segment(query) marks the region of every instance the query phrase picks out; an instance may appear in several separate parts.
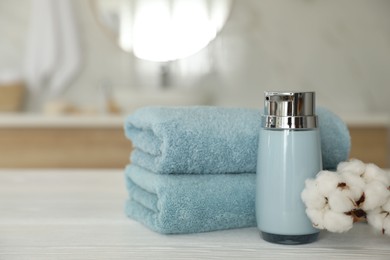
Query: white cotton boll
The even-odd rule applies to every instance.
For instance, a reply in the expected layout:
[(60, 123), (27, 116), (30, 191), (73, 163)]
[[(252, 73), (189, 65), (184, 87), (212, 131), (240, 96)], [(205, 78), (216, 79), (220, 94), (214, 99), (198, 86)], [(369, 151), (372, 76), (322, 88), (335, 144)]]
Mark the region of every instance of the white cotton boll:
[(368, 212), (367, 217), (367, 222), (375, 229), (381, 232), (382, 232), (384, 225), (384, 219), (386, 218), (386, 214), (382, 213), (382, 210), (379, 208), (376, 209)]
[(367, 216), (367, 220), (370, 225), (383, 234), (390, 235), (390, 216), (389, 212), (385, 211), (381, 208), (377, 208), (377, 209), (370, 211), (369, 212)]
[(366, 211), (371, 210), (372, 210), (385, 204), (389, 198), (390, 194), (390, 192), (384, 184), (378, 181), (372, 181), (366, 185), (364, 192), (365, 196), (365, 199), (361, 206), (362, 209)]
[(386, 174), (389, 184), (389, 189), (390, 187), (390, 171), (385, 171), (385, 176)]
[(315, 180), (313, 179), (306, 179), (305, 182), (305, 188), (308, 189), (317, 189), (317, 185)]
[(378, 181), (382, 183), (386, 186), (388, 187), (389, 185), (389, 179), (387, 173), (382, 169), (377, 166), (378, 165), (373, 164), (369, 163), (371, 164), (367, 164), (365, 174), (364, 172), (363, 178), (364, 178), (366, 182)]
[(311, 221), (313, 225), (313, 227), (320, 229), (324, 229), (324, 210), (310, 209), (306, 209), (306, 213), (307, 215)]
[(356, 201), (360, 199), (362, 195), (366, 184), (362, 178), (361, 177), (350, 172), (342, 172), (341, 175), (348, 187), (348, 189), (351, 193), (353, 199)]
[(390, 212), (390, 198), (388, 198), (387, 202), (382, 205), (382, 209), (385, 211)]
[(384, 219), (383, 224), (383, 228), (382, 232), (387, 235), (390, 235), (390, 217), (389, 215), (385, 215), (387, 216)]
[(344, 162), (339, 163), (337, 167), (337, 171), (340, 172), (350, 172), (356, 175), (361, 175), (365, 172), (366, 164), (365, 165), (362, 161), (355, 159), (351, 159), (350, 161)]
[(345, 232), (351, 229), (353, 225), (353, 218), (343, 213), (339, 213), (332, 211), (326, 211), (324, 214), (324, 226), (328, 231), (340, 233)]
[(326, 197), (334, 191), (337, 187), (341, 180), (341, 177), (337, 173), (329, 171), (322, 171), (317, 174), (316, 178), (318, 189), (320, 193), (321, 194)]
[(326, 202), (326, 201), (325, 197), (321, 195), (318, 191), (318, 189), (315, 181), (311, 179), (309, 179), (305, 181), (305, 189), (302, 191), (301, 196), (302, 201), (304, 202), (307, 208), (312, 209), (321, 209), (325, 206)]
[(328, 197), (328, 204), (331, 210), (335, 212), (342, 213), (348, 212), (352, 210), (356, 207), (354, 201), (348, 193), (351, 193), (346, 190), (335, 190), (335, 191), (331, 193)]

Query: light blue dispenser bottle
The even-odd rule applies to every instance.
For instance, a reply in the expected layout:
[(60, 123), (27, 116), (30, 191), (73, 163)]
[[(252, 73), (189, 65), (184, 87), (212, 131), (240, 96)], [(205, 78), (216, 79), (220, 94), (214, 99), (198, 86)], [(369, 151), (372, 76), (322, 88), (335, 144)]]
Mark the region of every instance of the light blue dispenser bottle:
[(315, 92), (292, 92), (286, 91), (284, 92), (265, 92), (264, 111), (262, 118), (262, 126), (259, 138), (259, 146), (257, 166), (256, 211), (257, 225), (264, 240), (275, 243), (284, 244), (301, 244), (313, 242), (317, 239), (319, 231), (313, 227), (305, 212), (305, 207), (300, 196), (307, 178), (313, 178), (322, 168), (322, 162), (320, 142), (320, 137), (315, 109)]

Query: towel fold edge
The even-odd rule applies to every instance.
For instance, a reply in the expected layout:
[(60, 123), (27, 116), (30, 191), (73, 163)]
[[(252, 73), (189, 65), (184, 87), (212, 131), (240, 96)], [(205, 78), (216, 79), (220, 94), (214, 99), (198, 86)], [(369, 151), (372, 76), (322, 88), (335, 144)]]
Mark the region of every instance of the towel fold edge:
[(158, 206), (158, 199), (157, 194), (151, 193), (144, 189), (140, 186), (133, 182), (131, 178), (128, 176), (126, 176), (126, 184), (128, 193), (130, 198), (135, 201), (137, 202), (146, 208), (156, 213), (160, 212), (159, 211)]

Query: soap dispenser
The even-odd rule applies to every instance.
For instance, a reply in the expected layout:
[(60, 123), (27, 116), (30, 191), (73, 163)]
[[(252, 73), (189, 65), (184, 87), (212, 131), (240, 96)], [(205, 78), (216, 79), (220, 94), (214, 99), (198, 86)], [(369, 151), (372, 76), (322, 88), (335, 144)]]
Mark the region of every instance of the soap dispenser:
[(305, 180), (314, 177), (322, 168), (322, 164), (320, 136), (317, 117), (315, 113), (315, 92), (308, 92), (279, 91), (281, 92), (265, 92), (264, 109), (262, 117), (259, 138), (256, 184), (256, 216), (258, 228), (263, 239), (270, 242), (282, 244), (301, 244), (313, 242), (317, 239), (319, 230), (314, 228), (305, 212), (305, 207), (301, 199), (301, 193), (304, 188)]

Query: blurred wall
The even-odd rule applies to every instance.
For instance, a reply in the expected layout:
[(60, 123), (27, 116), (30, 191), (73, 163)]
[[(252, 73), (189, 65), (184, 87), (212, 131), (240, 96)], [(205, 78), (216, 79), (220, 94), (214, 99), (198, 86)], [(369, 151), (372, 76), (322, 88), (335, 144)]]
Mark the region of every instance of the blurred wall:
[(332, 0), (328, 1), (312, 0), (279, 1), (269, 0), (261, 1), (237, 1), (230, 21), (224, 33), (227, 47), (221, 55), (226, 54), (221, 61), (222, 67), (221, 72), (226, 84), (218, 100), (222, 104), (230, 104), (255, 106), (260, 104), (263, 90), (270, 89), (287, 89), (316, 90), (319, 104), (328, 106), (341, 113), (378, 112), (390, 112), (390, 106), (387, 101), (390, 96), (390, 2), (385, 0), (366, 1), (362, 0)]
[[(386, 102), (390, 95), (390, 1), (382, 0), (330, 0), (326, 1), (314, 0), (236, 0), (229, 20), (219, 37), (205, 50), (210, 58), (211, 69), (199, 78), (187, 80), (179, 75), (175, 75), (177, 85), (186, 85), (193, 88), (208, 89), (213, 97), (213, 104), (231, 106), (260, 107), (264, 90), (288, 89), (317, 91), (318, 104), (327, 106), (340, 113), (383, 112), (390, 113), (390, 102)], [(82, 39), (85, 58), (83, 69), (64, 95), (68, 99), (78, 103), (96, 104), (99, 98), (99, 86), (106, 81), (120, 88), (146, 87), (157, 83), (158, 77), (153, 73), (140, 70), (145, 63), (120, 50), (98, 25), (91, 11), (89, 1), (81, 1), (73, 0), (82, 34)], [(0, 5), (0, 31), (2, 35), (0, 42), (0, 69), (11, 67), (20, 69), (23, 61), (24, 43), (28, 19), (29, 1), (1, 0)], [(28, 107), (32, 110), (39, 110), (41, 100), (30, 100)], [(156, 71), (157, 66), (146, 64)]]
[(4, 0), (0, 2), (0, 70), (9, 69), (15, 69), (19, 70), (22, 66), (23, 60), (24, 45), (25, 35), (27, 31), (27, 24), (29, 12), (29, 1), (20, 1)]

